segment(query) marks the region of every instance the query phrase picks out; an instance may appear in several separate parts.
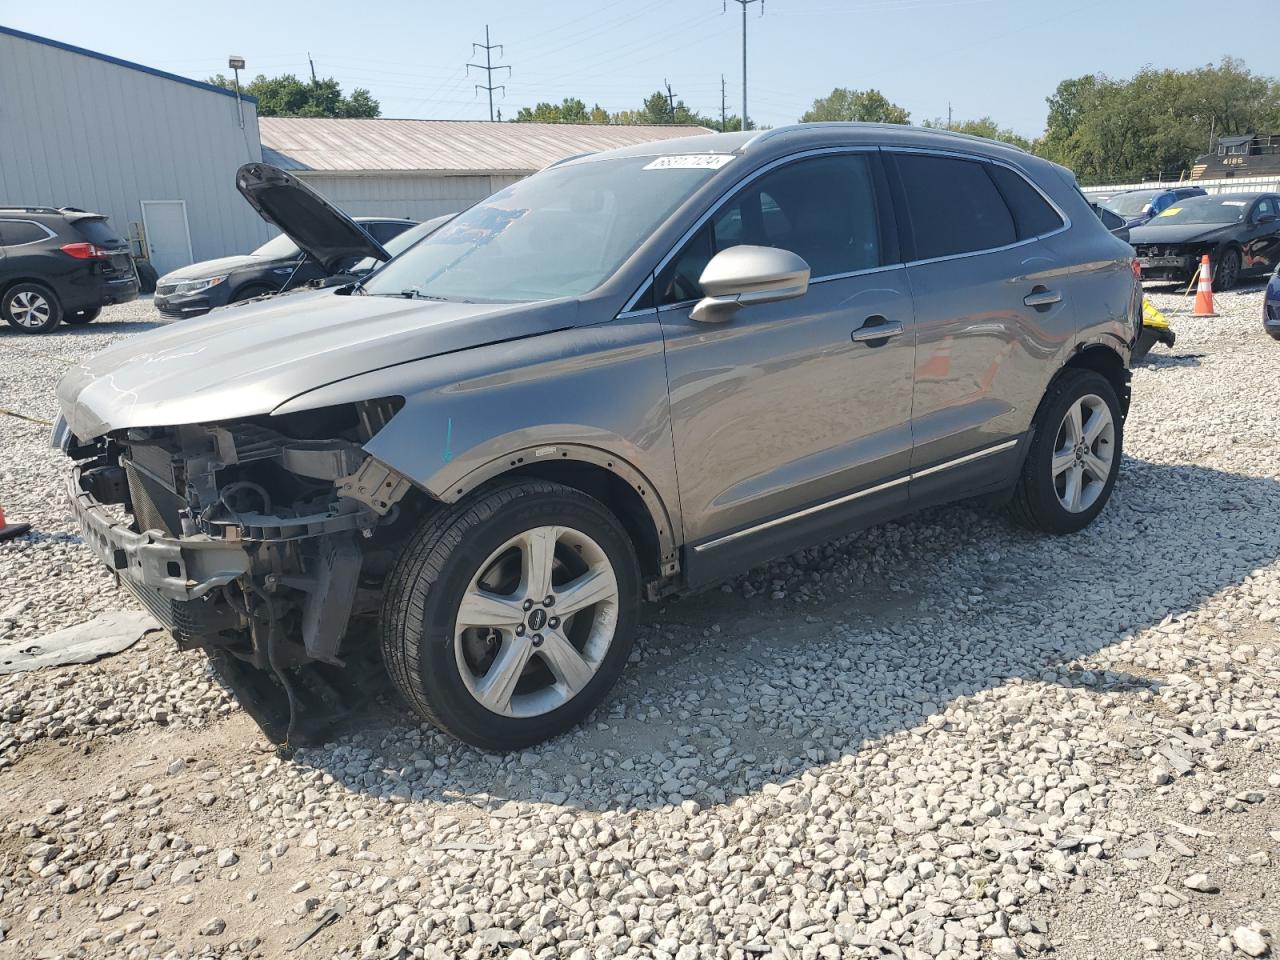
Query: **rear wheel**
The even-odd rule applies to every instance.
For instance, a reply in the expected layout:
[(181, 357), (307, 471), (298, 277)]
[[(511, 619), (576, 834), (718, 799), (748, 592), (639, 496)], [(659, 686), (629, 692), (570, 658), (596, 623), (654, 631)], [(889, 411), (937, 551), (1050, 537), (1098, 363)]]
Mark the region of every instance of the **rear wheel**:
[(1240, 252), (1233, 248), (1228, 248), (1217, 259), (1213, 266), (1213, 274), (1212, 289), (1216, 292), (1230, 290), (1237, 284), (1241, 267), (1241, 259)]
[(1111, 494), (1119, 468), (1122, 449), (1122, 422), (1118, 399), (1110, 382), (1101, 374), (1088, 370), (1068, 370), (1055, 380), (1045, 398), (1010, 508), (1014, 518), (1025, 526), (1055, 534), (1072, 533), (1084, 528), (1101, 512)]
[(45, 286), (31, 282), (22, 282), (11, 286), (0, 300), (0, 311), (10, 325), (24, 333), (37, 334), (48, 332), (57, 326), (62, 317), (62, 310), (55, 294)]
[(101, 307), (94, 308), (77, 311), (67, 314), (64, 318), (64, 322), (71, 325), (84, 325), (92, 322), (97, 319), (101, 312)]
[(418, 714), (462, 741), (489, 750), (518, 750), (568, 730), (603, 699), (620, 674), (631, 651), (640, 577), (634, 550), (623, 528), (603, 504), (576, 490), (546, 481), (528, 480), (501, 485), (471, 501), (446, 508), (427, 518), (408, 542), (388, 579), (380, 625), (384, 660), (394, 684)]

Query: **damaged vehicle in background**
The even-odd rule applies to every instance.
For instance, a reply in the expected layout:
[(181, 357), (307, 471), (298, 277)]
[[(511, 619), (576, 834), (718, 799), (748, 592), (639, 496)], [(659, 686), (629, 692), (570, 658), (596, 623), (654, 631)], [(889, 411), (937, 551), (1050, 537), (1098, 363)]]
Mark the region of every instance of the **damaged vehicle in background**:
[(1167, 208), (1147, 224), (1131, 229), (1129, 239), (1137, 255), (1143, 279), (1162, 279), (1189, 283), (1196, 273), (1203, 255), (1210, 255), (1213, 291), (1231, 290), (1241, 278), (1256, 276), (1274, 268), (1280, 261), (1280, 194), (1241, 192), (1189, 198)]
[[(662, 141), (561, 161), (473, 206), (360, 282), (272, 298), (137, 336), (71, 369), (61, 382), (53, 443), (69, 455), (68, 488), (86, 543), (186, 646), (255, 667), (291, 705), (291, 743), (332, 719), (330, 691), (373, 649), (413, 710), (451, 735), (485, 749), (519, 749), (565, 731), (601, 702), (629, 660), (639, 601), (702, 588), (760, 562), (914, 510), (977, 495), (1005, 496), (1020, 523), (1059, 535), (1084, 529), (1104, 507), (1117, 480), (1141, 298), (1130, 249), (1101, 226), (1065, 169), (1006, 145), (944, 132), (858, 124), (819, 124)], [(251, 176), (255, 199), (273, 213), (300, 205), (335, 218), (269, 170)]]
[[(166, 274), (158, 279), (153, 304), (163, 316), (177, 318), (198, 316), (224, 305), (297, 289), (337, 277), (344, 277), (357, 262), (385, 262), (392, 254), (384, 245), (418, 224), (411, 219), (378, 217), (348, 217), (290, 174), (264, 164), (250, 164), (237, 172), (237, 187), (261, 217), (283, 232), (250, 253), (195, 263)], [(306, 199), (306, 205), (289, 206), (276, 210), (267, 210), (256, 199), (262, 187), (253, 178), (269, 176)]]

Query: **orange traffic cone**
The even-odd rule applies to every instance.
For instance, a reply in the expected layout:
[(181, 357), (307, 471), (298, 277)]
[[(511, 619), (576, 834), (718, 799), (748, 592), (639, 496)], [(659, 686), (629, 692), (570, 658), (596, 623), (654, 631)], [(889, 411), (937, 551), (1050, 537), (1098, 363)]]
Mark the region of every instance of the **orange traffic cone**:
[(4, 541), (24, 535), (30, 530), (30, 524), (25, 523), (11, 524), (7, 523), (4, 512), (3, 507), (0, 505), (0, 541)]
[(1216, 317), (1217, 315), (1214, 309), (1212, 287), (1212, 272), (1209, 255), (1204, 254), (1199, 269), (1199, 282), (1192, 312), (1192, 316), (1201, 317)]

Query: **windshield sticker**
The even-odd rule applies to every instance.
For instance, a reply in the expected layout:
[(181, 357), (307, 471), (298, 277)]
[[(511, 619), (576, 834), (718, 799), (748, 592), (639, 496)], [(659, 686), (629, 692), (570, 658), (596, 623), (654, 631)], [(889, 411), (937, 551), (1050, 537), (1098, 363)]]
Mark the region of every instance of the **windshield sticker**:
[(1171, 207), (1159, 214), (1160, 217), (1169, 217), (1181, 212), (1182, 208), (1174, 206), (1176, 207)]
[(1246, 201), (1237, 201), (1223, 200), (1220, 204), (1225, 206), (1242, 207), (1246, 206)]
[(698, 155), (675, 155), (660, 157), (645, 165), (642, 169), (647, 170), (674, 169), (701, 169), (716, 170), (721, 168), (734, 159), (733, 155), (717, 154), (700, 154)]

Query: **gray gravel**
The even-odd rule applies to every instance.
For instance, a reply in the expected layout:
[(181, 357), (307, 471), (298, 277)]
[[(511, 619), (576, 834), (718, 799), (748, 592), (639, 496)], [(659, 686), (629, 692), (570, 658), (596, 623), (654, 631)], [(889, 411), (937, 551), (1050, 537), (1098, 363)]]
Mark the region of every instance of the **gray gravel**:
[[(1259, 291), (1218, 295), (1219, 319), (1173, 318), (1180, 344), (1137, 372), (1118, 495), (1090, 531), (1053, 541), (1015, 530), (994, 512), (952, 506), (762, 567), (719, 590), (647, 610), (634, 661), (616, 693), (578, 732), (515, 756), (482, 755), (417, 724), (388, 692), (333, 743), (280, 760), (197, 654), (178, 654), (160, 632), (98, 664), (0, 679), (0, 957), (273, 957), (318, 927), (297, 957), (811, 958), (1268, 956), (1280, 949), (1280, 561), (1280, 346), (1261, 334)], [(47, 428), (0, 414), (8, 450), (0, 469), (0, 503), (37, 534), (0, 547), (0, 642), (29, 637), (131, 604), (79, 545), (61, 501), (59, 457), (43, 449)], [(107, 310), (93, 326), (36, 338), (0, 332), (0, 409), (51, 420), (53, 383), (68, 362), (153, 323), (148, 303)], [(1181, 300), (1150, 288), (1156, 304), (1171, 311)]]

